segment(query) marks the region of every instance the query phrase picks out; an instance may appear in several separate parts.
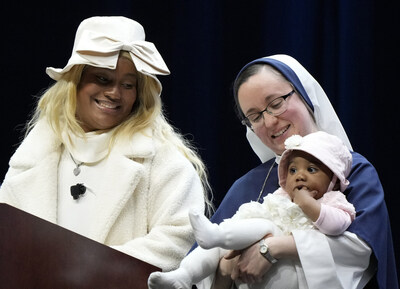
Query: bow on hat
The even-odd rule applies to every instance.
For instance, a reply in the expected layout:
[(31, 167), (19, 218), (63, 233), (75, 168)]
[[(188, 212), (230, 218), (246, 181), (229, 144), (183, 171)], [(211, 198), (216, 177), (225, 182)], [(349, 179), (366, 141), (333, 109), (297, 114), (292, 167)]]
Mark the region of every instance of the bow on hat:
[(153, 43), (141, 40), (125, 43), (92, 31), (84, 31), (82, 34), (81, 40), (76, 44), (75, 51), (82, 57), (88, 60), (94, 64), (99, 64), (99, 57), (101, 57), (100, 63), (114, 69), (118, 60), (119, 51), (123, 50), (129, 52), (138, 71), (153, 74), (158, 74), (165, 75), (170, 73), (164, 61)]
[(158, 51), (153, 43), (142, 40), (137, 40), (127, 43), (102, 34), (87, 30), (82, 32), (81, 38), (75, 44), (72, 55), (67, 64), (63, 69), (50, 67), (46, 68), (46, 73), (53, 79), (58, 80), (75, 65), (81, 64), (112, 69), (116, 68), (120, 50), (124, 50), (129, 52), (136, 67), (137, 71), (148, 75), (156, 80), (161, 92), (161, 84), (155, 76), (155, 74), (166, 75), (170, 72)]

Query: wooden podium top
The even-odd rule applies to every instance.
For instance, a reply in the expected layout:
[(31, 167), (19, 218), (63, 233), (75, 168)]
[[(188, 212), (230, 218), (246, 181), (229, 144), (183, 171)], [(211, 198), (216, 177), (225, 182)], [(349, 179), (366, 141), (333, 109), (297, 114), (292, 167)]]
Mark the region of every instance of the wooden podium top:
[(161, 271), (156, 267), (92, 240), (6, 204), (0, 202), (0, 288), (14, 289), (21, 288), (59, 289), (64, 288), (72, 289), (79, 288), (97, 289), (104, 288), (127, 288), (141, 289), (147, 288), (147, 280), (150, 273), (154, 271)]

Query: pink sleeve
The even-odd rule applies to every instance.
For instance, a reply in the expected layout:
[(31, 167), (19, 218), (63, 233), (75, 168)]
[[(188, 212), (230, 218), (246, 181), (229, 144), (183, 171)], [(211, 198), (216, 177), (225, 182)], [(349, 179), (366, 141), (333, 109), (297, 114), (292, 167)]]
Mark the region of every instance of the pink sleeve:
[(314, 224), (322, 233), (329, 235), (339, 235), (343, 233), (347, 229), (351, 223), (352, 219), (348, 212), (342, 210), (325, 204), (321, 204), (321, 211), (319, 217)]
[(320, 203), (328, 205), (344, 211), (348, 213), (350, 216), (352, 221), (354, 220), (356, 215), (356, 211), (353, 205), (347, 201), (346, 197), (342, 192), (338, 191), (331, 191), (324, 194), (323, 197), (318, 200)]

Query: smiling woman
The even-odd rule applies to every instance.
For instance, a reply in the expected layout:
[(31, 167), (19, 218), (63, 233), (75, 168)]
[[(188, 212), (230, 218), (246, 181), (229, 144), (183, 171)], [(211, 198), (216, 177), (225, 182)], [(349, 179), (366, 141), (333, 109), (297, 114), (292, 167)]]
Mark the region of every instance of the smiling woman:
[[(274, 265), (261, 255), (259, 242), (240, 252), (238, 258), (230, 260), (220, 259), (219, 266), (215, 273), (215, 280), (251, 283), (260, 278), (266, 277), (284, 282), (288, 280), (281, 274), (286, 270), (279, 267), (286, 262), (301, 262), (293, 275), (299, 285), (292, 287), (274, 283), (270, 288), (364, 288), (372, 277), (371, 288), (378, 288), (375, 284), (377, 279), (380, 288), (398, 288), (389, 216), (386, 206), (383, 189), (377, 172), (371, 163), (363, 156), (353, 150), (346, 133), (326, 93), (312, 75), (295, 59), (288, 55), (279, 54), (252, 60), (239, 71), (234, 83), (234, 96), (239, 119), (243, 120), (251, 108), (260, 113), (266, 107), (271, 99), (284, 95), (294, 86), (296, 93), (287, 98), (287, 110), (276, 116), (264, 113), (263, 125), (254, 130), (247, 124), (247, 131), (246, 135), (253, 150), (263, 163), (251, 170), (235, 182), (227, 193), (211, 220), (217, 224), (232, 216), (243, 203), (259, 201), (261, 197), (268, 197), (279, 185), (283, 186), (280, 172), (277, 167), (283, 167), (285, 141), (297, 134), (305, 138), (317, 129), (336, 136), (350, 149), (353, 159), (351, 168), (348, 178), (349, 184), (343, 192), (349, 202), (353, 204), (357, 212), (356, 218), (342, 235), (332, 237), (315, 230), (294, 230), (291, 236), (282, 237), (267, 236), (266, 242), (272, 256), (280, 261)], [(224, 288), (216, 284), (214, 288)], [(204, 287), (209, 283), (203, 282)]]
[(64, 68), (47, 68), (46, 73), (56, 81), (40, 98), (32, 119), (28, 123), (25, 139), (12, 157), (9, 169), (0, 190), (0, 202), (7, 203), (97, 241), (112, 247), (165, 270), (175, 268), (193, 244), (194, 240), (188, 216), (189, 208), (201, 212), (212, 207), (208, 196), (209, 188), (205, 166), (190, 143), (174, 130), (163, 115), (160, 95), (162, 87), (156, 75), (169, 74), (169, 70), (153, 43), (145, 41), (144, 28), (137, 22), (126, 17), (90, 17), (81, 23), (77, 31), (71, 57)]

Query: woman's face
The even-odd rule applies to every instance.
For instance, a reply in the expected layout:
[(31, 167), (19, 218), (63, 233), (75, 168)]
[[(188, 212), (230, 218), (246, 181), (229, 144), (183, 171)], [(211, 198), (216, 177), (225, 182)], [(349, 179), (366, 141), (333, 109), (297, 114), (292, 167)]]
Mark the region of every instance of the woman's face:
[[(278, 155), (282, 154), (285, 148), (284, 141), (289, 137), (296, 134), (303, 136), (318, 130), (309, 112), (297, 92), (286, 99), (288, 106), (285, 112), (277, 116), (273, 116), (266, 113), (263, 114), (264, 120), (262, 125), (254, 129), (255, 134), (260, 138), (262, 142)], [(276, 98), (287, 94), (293, 89), (290, 84), (279, 76), (270, 71), (262, 68), (258, 73), (252, 76), (245, 82), (241, 85), (238, 91), (238, 98), (240, 106), (245, 116), (249, 115), (250, 113), (263, 111), (269, 103)]]
[(110, 129), (118, 125), (126, 119), (131, 112), (137, 97), (137, 72), (133, 62), (126, 58), (120, 57), (115, 70), (90, 66), (85, 67), (79, 84), (77, 90), (77, 101), (76, 116), (82, 127), (85, 132)]

